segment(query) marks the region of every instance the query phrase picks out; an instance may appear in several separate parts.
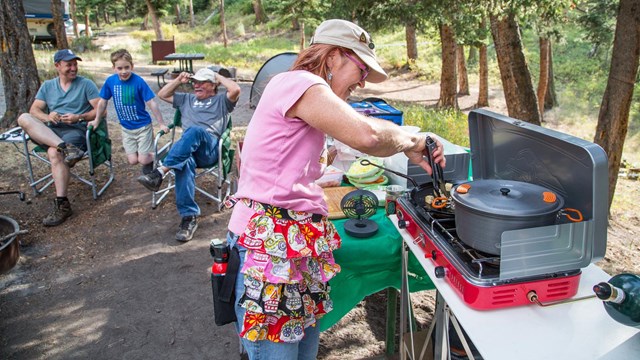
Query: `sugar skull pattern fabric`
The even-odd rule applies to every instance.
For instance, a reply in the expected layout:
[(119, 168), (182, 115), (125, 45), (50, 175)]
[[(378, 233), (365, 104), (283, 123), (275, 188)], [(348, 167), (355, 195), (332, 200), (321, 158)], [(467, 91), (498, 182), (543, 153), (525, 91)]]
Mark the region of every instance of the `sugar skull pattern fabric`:
[(318, 218), (312, 214), (293, 211), (249, 201), (245, 203), (256, 211), (238, 242), (247, 249), (244, 267), (240, 270), (244, 275), (245, 292), (239, 303), (246, 311), (240, 336), (252, 341), (265, 340), (276, 342), (299, 342), (304, 336), (304, 329), (309, 326), (314, 326), (316, 321), (332, 309), (328, 281), (340, 271), (340, 266), (335, 263), (332, 251), (340, 247), (341, 240), (333, 224), (325, 217)]

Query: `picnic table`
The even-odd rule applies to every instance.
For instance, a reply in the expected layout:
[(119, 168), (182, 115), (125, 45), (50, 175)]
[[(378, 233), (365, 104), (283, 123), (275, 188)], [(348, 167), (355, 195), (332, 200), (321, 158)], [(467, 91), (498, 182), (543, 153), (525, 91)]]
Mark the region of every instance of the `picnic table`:
[(205, 55), (201, 53), (173, 53), (165, 56), (164, 59), (168, 61), (178, 61), (178, 72), (185, 72), (194, 73), (193, 68), (193, 60), (203, 60), (205, 57)]

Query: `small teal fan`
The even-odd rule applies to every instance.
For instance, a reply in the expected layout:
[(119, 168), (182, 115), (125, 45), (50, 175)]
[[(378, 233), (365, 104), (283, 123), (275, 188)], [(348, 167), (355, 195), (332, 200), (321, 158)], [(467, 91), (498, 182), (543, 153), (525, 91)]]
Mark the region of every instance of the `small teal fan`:
[(344, 224), (345, 231), (348, 235), (359, 238), (366, 238), (374, 235), (378, 230), (378, 226), (373, 220), (367, 219), (376, 213), (378, 204), (378, 200), (375, 194), (370, 191), (360, 189), (352, 191), (344, 196), (341, 201), (341, 208), (343, 212), (349, 219)]

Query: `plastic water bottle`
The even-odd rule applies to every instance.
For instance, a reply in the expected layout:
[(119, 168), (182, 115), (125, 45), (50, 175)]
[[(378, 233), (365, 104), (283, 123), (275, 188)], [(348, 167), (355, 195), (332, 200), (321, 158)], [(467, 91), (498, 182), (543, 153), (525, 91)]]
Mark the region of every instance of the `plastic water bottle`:
[(222, 276), (226, 275), (227, 268), (229, 257), (229, 247), (225, 239), (220, 239), (216, 238), (211, 240), (210, 245), (210, 253), (214, 260), (211, 271), (213, 276)]
[(617, 321), (623, 324), (640, 329), (640, 277), (633, 274), (624, 273), (613, 276), (608, 282), (602, 282), (594, 286), (593, 289), (599, 299), (603, 300), (604, 307), (610, 316)]

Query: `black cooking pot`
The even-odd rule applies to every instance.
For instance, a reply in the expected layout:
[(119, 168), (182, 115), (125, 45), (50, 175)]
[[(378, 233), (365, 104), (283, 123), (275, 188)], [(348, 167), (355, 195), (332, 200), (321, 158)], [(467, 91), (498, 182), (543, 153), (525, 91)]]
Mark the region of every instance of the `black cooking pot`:
[(501, 235), (505, 231), (552, 225), (556, 223), (558, 212), (564, 207), (564, 199), (554, 192), (539, 185), (517, 181), (492, 179), (467, 182), (457, 186), (452, 193), (452, 198), (454, 202), (456, 227), (458, 238), (470, 247), (489, 254), (500, 255)]

